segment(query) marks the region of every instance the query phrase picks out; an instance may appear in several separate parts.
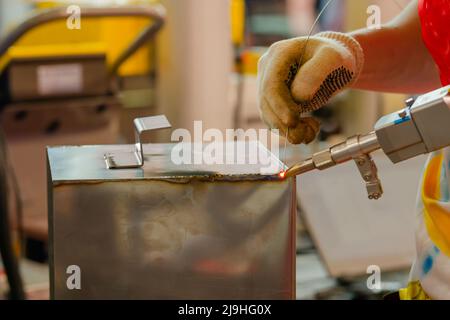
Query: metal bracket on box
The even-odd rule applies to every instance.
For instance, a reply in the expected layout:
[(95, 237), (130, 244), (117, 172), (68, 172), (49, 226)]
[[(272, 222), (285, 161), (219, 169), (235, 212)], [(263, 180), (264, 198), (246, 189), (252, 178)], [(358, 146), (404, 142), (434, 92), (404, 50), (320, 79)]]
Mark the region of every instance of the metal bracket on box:
[(142, 167), (144, 164), (144, 158), (143, 149), (141, 141), (141, 135), (142, 133), (154, 130), (161, 129), (171, 128), (171, 125), (167, 119), (164, 115), (140, 118), (134, 119), (135, 133), (135, 150), (132, 152), (122, 152), (108, 153), (104, 155), (104, 157), (108, 169), (115, 169), (138, 168)]

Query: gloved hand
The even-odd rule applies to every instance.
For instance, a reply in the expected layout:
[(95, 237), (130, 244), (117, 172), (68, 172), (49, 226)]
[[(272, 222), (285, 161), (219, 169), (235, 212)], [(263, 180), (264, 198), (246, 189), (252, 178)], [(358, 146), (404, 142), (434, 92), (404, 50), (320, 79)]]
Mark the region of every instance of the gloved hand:
[(288, 138), (291, 143), (310, 143), (319, 131), (320, 125), (316, 119), (309, 117), (300, 117), (305, 113), (311, 112), (325, 105), (329, 99), (343, 89), (356, 81), (363, 67), (364, 61), (364, 56), (362, 48), (354, 38), (347, 34), (332, 32), (325, 32), (309, 38), (303, 37), (286, 40), (275, 43), (269, 49), (261, 58), (258, 65), (258, 74), (259, 106), (262, 119), (271, 128), (280, 130), (280, 134), (285, 136), (288, 129)]

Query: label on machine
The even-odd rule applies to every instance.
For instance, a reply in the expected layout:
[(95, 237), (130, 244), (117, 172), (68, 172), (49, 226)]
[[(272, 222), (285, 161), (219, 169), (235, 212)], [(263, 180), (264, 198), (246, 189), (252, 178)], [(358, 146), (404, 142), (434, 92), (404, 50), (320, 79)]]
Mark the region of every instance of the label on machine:
[(37, 84), (39, 95), (52, 95), (69, 94), (80, 93), (83, 89), (83, 69), (81, 64), (72, 64), (42, 65), (37, 68)]

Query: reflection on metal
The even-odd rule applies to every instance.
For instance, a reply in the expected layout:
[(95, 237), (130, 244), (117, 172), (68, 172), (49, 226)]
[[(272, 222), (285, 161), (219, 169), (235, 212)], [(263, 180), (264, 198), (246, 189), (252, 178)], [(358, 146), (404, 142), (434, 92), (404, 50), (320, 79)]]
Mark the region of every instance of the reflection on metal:
[(105, 154), (104, 156), (108, 169), (113, 169), (136, 168), (142, 167), (144, 163), (144, 157), (141, 139), (141, 134), (152, 130), (170, 128), (171, 126), (167, 119), (164, 115), (160, 115), (151, 117), (139, 118), (134, 119), (135, 133), (135, 147), (136, 149), (132, 152), (110, 153)]
[[(274, 168), (272, 174), (260, 175), (261, 163), (254, 165), (174, 165), (169, 158), (174, 144), (149, 144), (144, 146), (145, 163), (142, 168), (107, 170), (103, 157), (105, 153), (134, 152), (134, 145), (65, 147), (47, 149), (49, 172), (51, 294), (54, 299), (290, 299), (295, 297), (295, 179), (282, 179), (278, 177), (279, 168)], [(81, 290), (69, 290), (66, 285), (69, 275), (65, 272), (71, 264), (81, 268)], [(284, 166), (267, 151), (266, 156)]]

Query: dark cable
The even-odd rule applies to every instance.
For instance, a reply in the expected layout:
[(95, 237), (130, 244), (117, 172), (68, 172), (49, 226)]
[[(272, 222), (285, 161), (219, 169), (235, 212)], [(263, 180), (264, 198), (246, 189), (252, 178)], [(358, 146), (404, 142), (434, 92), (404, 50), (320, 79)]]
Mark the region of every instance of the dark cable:
[(3, 134), (0, 130), (0, 252), (10, 288), (9, 298), (13, 300), (25, 300), (25, 295), (22, 280), (20, 274), (18, 262), (14, 253), (10, 225), (8, 208), (8, 181), (6, 172), (8, 169), (6, 154), (6, 146)]
[(17, 229), (19, 237), (20, 251), (22, 257), (25, 251), (25, 247), (26, 239), (24, 229), (23, 204), (21, 197), (20, 190), (17, 177), (13, 167), (8, 159), (5, 160), (9, 163), (6, 163), (12, 189), (14, 194), (14, 199), (15, 205)]

